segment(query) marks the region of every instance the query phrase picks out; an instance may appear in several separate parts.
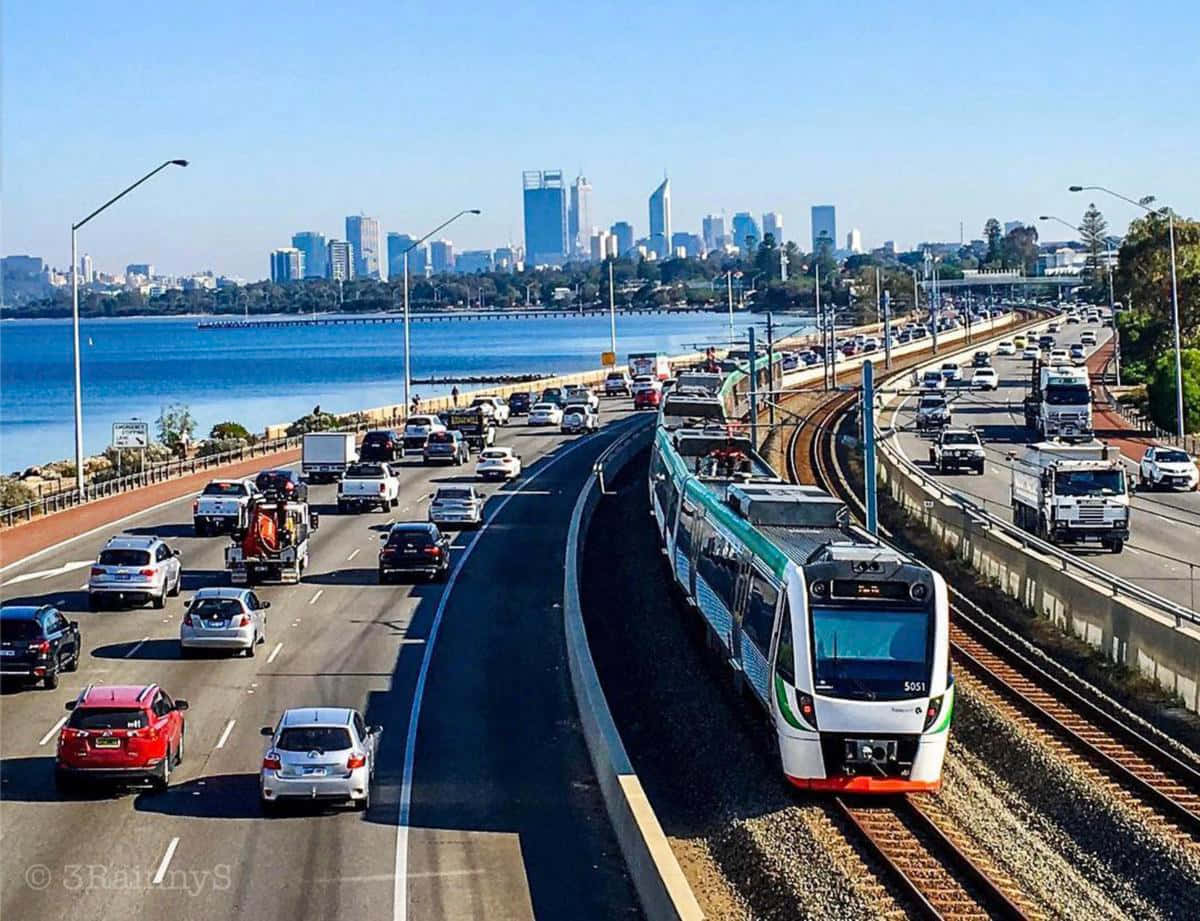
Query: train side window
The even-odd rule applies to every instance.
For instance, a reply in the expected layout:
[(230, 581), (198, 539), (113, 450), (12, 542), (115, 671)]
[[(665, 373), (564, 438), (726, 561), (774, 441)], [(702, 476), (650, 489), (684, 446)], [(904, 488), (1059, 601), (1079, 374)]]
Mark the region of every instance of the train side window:
[(785, 600), (781, 614), (781, 623), (776, 658), (776, 672), (785, 682), (795, 685), (795, 670), (794, 666), (795, 658), (790, 611), (789, 606)]
[(699, 545), (697, 557), (696, 570), (716, 595), (722, 599), (727, 609), (733, 611), (736, 580), (736, 569), (731, 569), (727, 564), (724, 548), (726, 541), (707, 518), (701, 518), (697, 541)]
[(679, 501), (679, 490), (674, 480), (668, 479), (667, 484), (669, 491), (666, 505), (664, 507), (665, 520), (668, 530), (673, 525), (676, 511)]
[(676, 545), (677, 551), (686, 557), (690, 557), (692, 544), (692, 531), (697, 514), (695, 509), (688, 500), (685, 493), (681, 503), (679, 523), (676, 532)]
[(777, 587), (760, 573), (752, 570), (742, 626), (743, 633), (765, 656), (769, 654), (771, 637), (779, 595)]
[(670, 477), (660, 451), (656, 449), (653, 453), (652, 472), (654, 479), (654, 489), (660, 508), (665, 516), (667, 512), (671, 490)]

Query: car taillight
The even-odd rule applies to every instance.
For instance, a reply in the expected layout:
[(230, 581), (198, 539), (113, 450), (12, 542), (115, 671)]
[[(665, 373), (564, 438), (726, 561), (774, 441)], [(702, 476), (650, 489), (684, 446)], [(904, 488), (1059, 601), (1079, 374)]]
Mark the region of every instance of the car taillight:
[(193, 504), (193, 514), (195, 514), (198, 510), (199, 505), (199, 501), (194, 499)]
[(147, 577), (152, 577), (156, 574), (154, 569), (147, 568), (140, 570), (140, 575)]
[(435, 546), (425, 548), (424, 552), (429, 555), (435, 557), (440, 556), (441, 552), (441, 548)]
[(379, 493), (383, 495), (386, 491), (386, 484), (381, 483), (379, 486)]
[(942, 711), (943, 696), (939, 696), (931, 699), (926, 710), (924, 725), (923, 731), (928, 731), (938, 718)]
[(159, 733), (157, 729), (151, 726), (135, 730), (129, 733), (130, 738), (143, 739), (149, 741), (156, 741), (159, 737)]
[(263, 758), (262, 765), (263, 770), (281, 770), (281, 760), (277, 753), (270, 752)]
[(27, 649), (31, 652), (37, 652), (43, 654), (49, 654), (51, 647), (49, 640), (40, 640), (42, 641), (30, 643)]
[(364, 767), (366, 763), (365, 754), (356, 754), (351, 755), (348, 759), (347, 764), (347, 770), (353, 770), (359, 768)]
[(240, 627), (250, 627), (250, 614), (243, 614), (238, 620), (237, 625)]
[(185, 612), (183, 619), (183, 625), (188, 626), (193, 626), (193, 620), (190, 612)]
[(63, 728), (60, 735), (60, 742), (78, 741), (85, 739), (89, 736), (87, 730), (81, 730), (70, 728)]
[(100, 575), (104, 575), (107, 571), (102, 567), (96, 566), (91, 568), (91, 575), (96, 576)]

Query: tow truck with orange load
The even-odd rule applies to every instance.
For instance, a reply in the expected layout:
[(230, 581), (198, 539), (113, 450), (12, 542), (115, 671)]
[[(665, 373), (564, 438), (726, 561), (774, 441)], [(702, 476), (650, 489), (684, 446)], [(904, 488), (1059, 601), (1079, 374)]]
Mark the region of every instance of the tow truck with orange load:
[(244, 520), (234, 529), (232, 543), (225, 550), (226, 567), (230, 574), (232, 584), (249, 586), (259, 582), (269, 581), (291, 584), (298, 583), (309, 562), (309, 537), (318, 528), (319, 516), (310, 512), (307, 502), (288, 501), (285, 496), (268, 493), (251, 498)]

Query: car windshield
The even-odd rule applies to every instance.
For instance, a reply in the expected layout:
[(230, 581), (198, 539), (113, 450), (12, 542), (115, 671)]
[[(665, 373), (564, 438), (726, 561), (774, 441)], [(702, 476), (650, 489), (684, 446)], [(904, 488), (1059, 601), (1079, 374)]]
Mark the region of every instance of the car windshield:
[(113, 566), (143, 566), (150, 563), (150, 553), (146, 550), (117, 548), (109, 548), (101, 551), (98, 562), (102, 565)]
[(606, 379), (610, 381), (624, 381), (624, 376), (620, 373), (609, 373)]
[(926, 371), (923, 378), (927, 381), (935, 381), (940, 380), (940, 372), (936, 371)]
[(428, 416), (413, 416), (409, 418), (407, 423), (408, 427), (427, 427), (434, 424), (434, 420)]
[(975, 435), (968, 433), (946, 433), (943, 438), (943, 444), (974, 445), (978, 443)]
[(84, 707), (73, 710), (66, 725), (72, 729), (87, 730), (136, 730), (146, 728), (148, 724), (145, 711), (138, 708), (99, 707)]
[(500, 450), (490, 449), (484, 451), (480, 454), (481, 459), (505, 459), (508, 455), (506, 451)]
[(1161, 450), (1156, 453), (1156, 460), (1163, 463), (1190, 463), (1191, 459), (1187, 453), (1181, 450)]
[(261, 473), (256, 479), (256, 485), (261, 489), (268, 489), (287, 485), (291, 480), (290, 474), (285, 471), (270, 471)]
[(466, 501), (471, 499), (473, 494), (471, 488), (459, 488), (452, 487), (448, 488), (440, 488), (435, 495), (435, 501), (442, 501), (446, 500), (455, 501)]
[(381, 445), (389, 443), (393, 441), (393, 437), (391, 433), (387, 432), (370, 432), (366, 434), (363, 442), (364, 446), (369, 445)]
[(392, 531), (389, 535), (387, 546), (392, 547), (407, 547), (422, 548), (430, 545), (432, 541), (429, 530), (425, 528), (400, 528)]
[(1081, 405), (1089, 403), (1091, 396), (1089, 387), (1085, 384), (1066, 384), (1062, 385), (1048, 385), (1045, 392), (1045, 402), (1049, 405)]
[(291, 727), (283, 729), (274, 748), (284, 751), (302, 752), (317, 751), (321, 752), (342, 751), (352, 747), (349, 731), (344, 727), (310, 726), (308, 727)]
[(453, 441), (453, 435), (448, 432), (436, 432), (429, 435), (429, 444), (438, 444), (449, 443)]
[(554, 404), (546, 403), (540, 403), (534, 406), (534, 412), (551, 412), (556, 408)]
[(931, 617), (927, 610), (875, 610), (856, 608), (814, 608), (812, 614), (815, 690), (821, 696), (869, 699), (896, 699), (928, 695), (931, 670)]
[(37, 622), (31, 619), (0, 618), (0, 641), (17, 642), (38, 639), (41, 635), (41, 629)]
[(569, 414), (571, 413), (582, 414), (586, 412), (585, 406), (578, 404), (573, 404), (566, 407), (565, 412)]
[(1087, 471), (1062, 471), (1057, 474), (1055, 484), (1056, 493), (1063, 496), (1111, 496), (1123, 493), (1125, 488), (1123, 471), (1115, 470), (1089, 470)]
[(189, 614), (206, 619), (228, 619), (243, 613), (241, 602), (236, 599), (207, 597), (196, 599), (190, 609)]
[(210, 496), (240, 496), (245, 494), (245, 485), (241, 483), (222, 482), (218, 483), (214, 482), (207, 485), (203, 491), (203, 495)]
[(945, 408), (946, 404), (945, 400), (939, 399), (927, 399), (929, 398), (921, 400), (919, 407), (920, 410), (940, 409)]
[(346, 477), (351, 478), (379, 478), (384, 476), (384, 470), (382, 466), (375, 464), (356, 464), (349, 467), (346, 472)]

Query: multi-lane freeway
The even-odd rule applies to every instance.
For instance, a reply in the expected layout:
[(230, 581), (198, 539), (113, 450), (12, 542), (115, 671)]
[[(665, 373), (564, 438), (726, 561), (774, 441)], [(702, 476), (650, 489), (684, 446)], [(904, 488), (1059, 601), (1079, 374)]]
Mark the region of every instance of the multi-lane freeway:
[[(388, 520), (423, 519), (433, 485), (469, 477), (470, 468), (430, 468), (404, 461), (400, 505), (393, 513), (335, 514), (333, 486), (313, 487), (311, 505), (322, 514), (309, 569), (299, 586), (262, 586), (257, 593), (270, 602), (266, 644), (256, 657), (181, 659), (176, 639), (185, 601), (201, 586), (225, 583), (222, 537), (194, 538), (189, 496), (111, 528), (161, 536), (182, 553), (185, 592), (162, 609), (89, 611), (83, 585), (107, 532), (82, 537), (3, 572), (4, 602), (54, 602), (82, 625), (85, 656), (57, 690), (5, 688), (0, 726), (2, 797), (0, 824), (0, 914), (9, 918), (298, 919), (361, 918), (609, 918), (641, 915), (592, 776), (570, 693), (561, 626), (562, 567), (569, 512), (596, 456), (630, 421), (628, 401), (606, 403), (601, 434), (572, 438), (514, 423), (497, 438), (524, 454), (526, 471), (517, 482), (489, 488), (484, 528), (455, 537), (455, 569), (447, 584), (377, 584), (376, 555)], [(64, 799), (55, 790), (52, 762), (65, 705), (87, 683), (152, 683), (189, 702), (185, 755), (166, 793), (96, 791)], [(371, 806), (365, 814), (345, 809), (288, 810), (281, 818), (261, 816), (257, 783), (264, 746), (259, 727), (273, 725), (284, 708), (315, 705), (354, 706), (383, 731)]]
[[(1132, 498), (1131, 538), (1119, 556), (1095, 547), (1071, 549), (1111, 572), (1181, 604), (1193, 606), (1200, 595), (1200, 543), (1185, 537), (1200, 530), (1200, 492), (1147, 491), (1139, 489)], [(970, 369), (964, 368), (962, 386), (947, 388), (955, 425), (975, 426), (984, 442), (986, 456), (984, 476), (950, 472), (939, 477), (946, 485), (978, 502), (984, 501), (988, 510), (1011, 521), (1009, 452), (1020, 453), (1029, 436), (1024, 424), (1022, 400), (1029, 390), (1031, 362), (1017, 356), (992, 356), (1001, 386), (991, 391), (969, 389)], [(916, 432), (914, 417), (916, 399), (904, 397), (887, 410), (880, 421), (883, 427), (898, 428), (897, 443), (906, 456), (920, 465), (927, 465), (930, 439)], [(1097, 349), (1104, 345), (1112, 331), (1094, 327), (1098, 337)], [(1136, 482), (1137, 462), (1124, 457), (1130, 480)], [(1066, 326), (1060, 340), (1070, 339), (1070, 330), (1083, 327)]]

